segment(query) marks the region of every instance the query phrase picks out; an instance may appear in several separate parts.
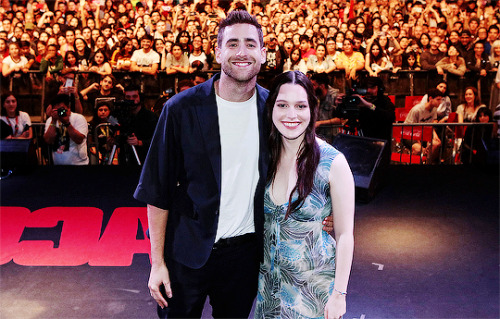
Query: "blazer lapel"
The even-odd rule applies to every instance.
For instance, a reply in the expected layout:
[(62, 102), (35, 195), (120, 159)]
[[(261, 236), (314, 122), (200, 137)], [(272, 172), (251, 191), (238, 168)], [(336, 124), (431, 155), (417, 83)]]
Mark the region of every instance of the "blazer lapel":
[(218, 79), (218, 76), (214, 76), (201, 87), (202, 93), (198, 102), (195, 108), (197, 114), (198, 122), (200, 126), (201, 134), (200, 139), (204, 142), (199, 145), (205, 145), (207, 154), (211, 163), (212, 168), (218, 187), (219, 195), (221, 191), (221, 150), (218, 114), (215, 96), (215, 92), (213, 87), (214, 81)]

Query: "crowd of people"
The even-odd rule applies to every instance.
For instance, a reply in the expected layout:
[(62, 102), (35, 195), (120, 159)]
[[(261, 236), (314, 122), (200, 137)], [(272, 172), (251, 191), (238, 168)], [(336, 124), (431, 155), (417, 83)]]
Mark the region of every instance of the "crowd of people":
[[(377, 0), (262, 1), (182, 0), (116, 1), (108, 0), (103, 2), (89, 1), (58, 0), (51, 2), (29, 0), (12, 2), (3, 1), (0, 10), (0, 64), (3, 90), (9, 78), (15, 81), (14, 91), (20, 88), (28, 70), (37, 70), (46, 74), (48, 96), (67, 91), (75, 92), (76, 101), (73, 112), (82, 113), (88, 117), (96, 111), (95, 96), (104, 97), (110, 94), (103, 82), (111, 74), (135, 72), (155, 77), (159, 72), (177, 76), (180, 81), (172, 91), (178, 92), (207, 80), (206, 71), (220, 71), (216, 52), (219, 23), (229, 12), (239, 9), (246, 10), (256, 17), (262, 28), (267, 57), (260, 70), (276, 75), (288, 70), (298, 70), (306, 74), (328, 74), (336, 70), (343, 70), (348, 86), (364, 77), (379, 77), (382, 72), (398, 72), (402, 70), (426, 70), (437, 73), (444, 81), (450, 76), (462, 76), (469, 70), (467, 85), (477, 87), (478, 79), (486, 76), (489, 71), (497, 71), (500, 64), (500, 3), (488, 0), (426, 1)], [(500, 75), (498, 76), (488, 104), (493, 114), (499, 102)], [(123, 95), (123, 87), (129, 84), (112, 79), (113, 96)], [(455, 111), (458, 105), (451, 105), (450, 111)], [(148, 85), (150, 77), (143, 81)]]

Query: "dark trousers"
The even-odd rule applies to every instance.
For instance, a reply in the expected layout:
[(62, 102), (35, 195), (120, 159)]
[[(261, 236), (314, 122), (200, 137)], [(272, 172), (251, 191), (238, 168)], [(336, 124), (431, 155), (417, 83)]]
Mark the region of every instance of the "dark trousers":
[(206, 297), (209, 296), (211, 305), (213, 310), (212, 314), (214, 318), (248, 318), (256, 295), (259, 269), (258, 254), (259, 248), (255, 240), (250, 240), (245, 242), (214, 248), (207, 263), (201, 269), (192, 269), (170, 259), (166, 260), (169, 272), (173, 297), (167, 300), (169, 307), (165, 309), (158, 308), (158, 314), (160, 318), (201, 318)]

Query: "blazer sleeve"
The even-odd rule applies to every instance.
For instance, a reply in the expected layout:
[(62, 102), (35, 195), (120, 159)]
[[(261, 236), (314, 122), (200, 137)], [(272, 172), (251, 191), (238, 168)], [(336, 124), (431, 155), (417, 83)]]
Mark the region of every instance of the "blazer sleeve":
[(176, 131), (179, 127), (168, 101), (167, 101), (159, 120), (142, 170), (139, 182), (134, 194), (134, 198), (145, 203), (164, 209), (169, 210), (172, 203), (172, 197), (174, 193), (178, 178), (177, 174), (180, 170), (181, 164), (180, 151), (176, 137)]

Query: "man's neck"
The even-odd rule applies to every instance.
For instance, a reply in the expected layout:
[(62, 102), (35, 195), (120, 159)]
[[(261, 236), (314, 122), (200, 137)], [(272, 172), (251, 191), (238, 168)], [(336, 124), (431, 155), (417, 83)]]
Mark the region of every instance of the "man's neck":
[(223, 99), (232, 102), (243, 102), (249, 100), (253, 96), (256, 84), (256, 77), (246, 82), (238, 82), (221, 72), (221, 76), (219, 80), (215, 82), (214, 86), (217, 95)]

